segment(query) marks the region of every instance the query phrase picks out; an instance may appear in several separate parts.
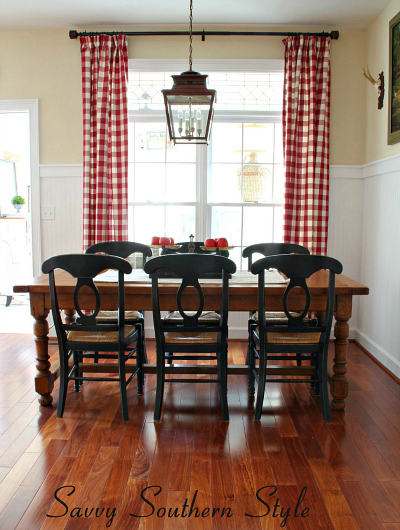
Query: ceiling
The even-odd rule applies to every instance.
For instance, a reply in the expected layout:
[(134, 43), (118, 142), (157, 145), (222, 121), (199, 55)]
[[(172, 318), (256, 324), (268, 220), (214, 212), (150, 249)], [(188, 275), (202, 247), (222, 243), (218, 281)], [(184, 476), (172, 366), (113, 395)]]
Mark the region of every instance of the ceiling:
[[(184, 25), (188, 28), (189, 0), (156, 0), (150, 1), (134, 0), (0, 0), (0, 30), (35, 29), (100, 29), (104, 28), (117, 30), (121, 28), (134, 31), (137, 25)], [(212, 25), (268, 25), (268, 29), (274, 29), (270, 25), (283, 26), (303, 26), (329, 30), (334, 29), (366, 29), (392, 0), (194, 0), (193, 24), (210, 30)]]

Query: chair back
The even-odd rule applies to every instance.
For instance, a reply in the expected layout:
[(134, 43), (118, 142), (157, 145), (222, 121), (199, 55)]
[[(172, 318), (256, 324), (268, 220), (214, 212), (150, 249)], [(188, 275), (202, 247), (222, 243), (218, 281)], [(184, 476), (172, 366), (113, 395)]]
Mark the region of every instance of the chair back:
[[(168, 249), (166, 248), (162, 250), (161, 255), (171, 254), (184, 253), (190, 253), (189, 246), (189, 242), (178, 242), (177, 245), (181, 245), (180, 248), (174, 249)], [(193, 241), (192, 243), (195, 247), (192, 252), (198, 254), (215, 254), (216, 250), (206, 250), (200, 247), (204, 247), (204, 241)], [(220, 255), (225, 257), (229, 257), (229, 251), (227, 250), (220, 251)]]
[(137, 253), (142, 254), (143, 258), (143, 267), (146, 262), (148, 257), (149, 259), (152, 255), (152, 251), (150, 247), (146, 245), (140, 243), (128, 241), (108, 241), (104, 242), (98, 243), (89, 246), (85, 251), (86, 254), (91, 254), (102, 253), (106, 254), (120, 257), (125, 259), (132, 255)]
[(301, 245), (289, 243), (259, 243), (248, 246), (244, 249), (242, 255), (244, 258), (248, 258), (248, 270), (250, 270), (253, 262), (253, 254), (257, 253), (261, 254), (266, 257), (268, 256), (282, 254), (310, 254), (310, 251), (305, 247)]
[[(296, 332), (309, 331), (321, 333), (321, 343), (330, 335), (333, 316), (335, 285), (335, 275), (341, 273), (343, 269), (342, 264), (332, 257), (302, 254), (282, 254), (280, 255), (266, 257), (256, 261), (251, 268), (251, 273), (259, 275), (258, 288), (258, 309), (260, 332), (263, 336), (265, 331)], [(272, 268), (276, 269), (285, 275), (290, 280), (284, 292), (282, 301), (283, 309), (288, 319), (287, 325), (267, 325), (265, 315), (265, 284), (264, 271)], [(310, 327), (304, 319), (310, 309), (311, 296), (306, 279), (321, 269), (329, 269), (329, 285), (323, 325)], [(305, 298), (304, 308), (296, 308), (295, 315), (288, 308), (289, 293), (295, 288), (300, 288), (304, 293), (301, 299)]]
[[(132, 267), (125, 259), (116, 256), (84, 254), (67, 254), (51, 257), (42, 264), (42, 272), (49, 275), (50, 297), (54, 322), (59, 342), (67, 340), (67, 331), (72, 330), (90, 332), (119, 331), (119, 340), (122, 340), (124, 331), (124, 274), (132, 273)], [(101, 307), (101, 295), (93, 279), (99, 274), (108, 269), (118, 270), (118, 323), (108, 324), (103, 323), (98, 324), (96, 319)], [(57, 290), (55, 270), (60, 269), (70, 274), (76, 281), (72, 299), (74, 308), (79, 317), (76, 322), (65, 324), (61, 317), (58, 300), (59, 294)], [(89, 312), (87, 307), (81, 309), (80, 299), (84, 296), (91, 296), (94, 306)]]
[[(149, 274), (152, 280), (152, 303), (155, 329), (160, 340), (163, 333), (169, 331), (196, 331), (200, 328), (204, 331), (215, 331), (227, 333), (229, 276), (237, 270), (234, 262), (226, 257), (214, 255), (188, 254), (172, 254), (154, 258), (146, 263), (144, 270)], [(182, 326), (164, 324), (161, 319), (158, 285), (161, 279), (168, 277), (181, 279), (177, 294), (176, 301), (177, 308), (183, 319)], [(222, 278), (222, 291), (221, 306), (218, 311), (221, 315), (219, 326), (209, 325), (203, 321), (199, 323), (199, 318), (204, 308), (205, 302), (204, 292), (199, 282), (200, 278)], [(187, 314), (184, 308), (184, 292), (187, 287), (193, 287), (198, 295), (198, 304), (194, 314)]]

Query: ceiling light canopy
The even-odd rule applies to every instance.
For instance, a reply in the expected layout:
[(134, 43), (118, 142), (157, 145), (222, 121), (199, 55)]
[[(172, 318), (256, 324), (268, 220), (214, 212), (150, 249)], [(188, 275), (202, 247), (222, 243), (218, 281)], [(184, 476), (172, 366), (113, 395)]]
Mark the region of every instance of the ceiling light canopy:
[(192, 70), (192, 20), (193, 0), (190, 0), (190, 35), (189, 58), (189, 70), (184, 72), (179, 75), (173, 75), (173, 85), (172, 89), (166, 89), (162, 90), (166, 111), (167, 121), (170, 139), (175, 144), (192, 144), (196, 143), (207, 144), (211, 130), (211, 126), (213, 115), (213, 106), (216, 99), (216, 90), (208, 89), (206, 84), (208, 76)]

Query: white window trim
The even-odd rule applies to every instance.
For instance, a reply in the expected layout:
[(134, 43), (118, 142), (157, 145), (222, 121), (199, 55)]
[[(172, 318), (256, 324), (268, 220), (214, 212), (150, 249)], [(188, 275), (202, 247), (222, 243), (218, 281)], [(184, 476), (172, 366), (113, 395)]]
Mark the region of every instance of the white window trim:
[[(194, 71), (208, 72), (284, 72), (284, 59), (194, 59)], [(187, 59), (129, 59), (128, 64), (129, 70), (136, 72), (169, 72), (180, 72), (188, 70), (189, 67)]]

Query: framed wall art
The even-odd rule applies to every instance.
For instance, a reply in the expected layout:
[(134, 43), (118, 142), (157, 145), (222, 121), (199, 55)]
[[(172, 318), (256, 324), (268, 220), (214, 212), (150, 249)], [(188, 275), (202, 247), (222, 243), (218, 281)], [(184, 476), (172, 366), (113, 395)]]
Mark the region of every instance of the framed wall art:
[(389, 23), (389, 79), (388, 132), (388, 144), (390, 145), (400, 142), (400, 11)]

